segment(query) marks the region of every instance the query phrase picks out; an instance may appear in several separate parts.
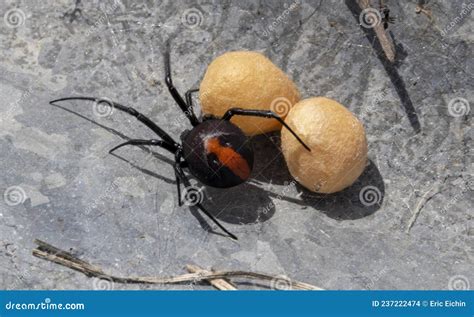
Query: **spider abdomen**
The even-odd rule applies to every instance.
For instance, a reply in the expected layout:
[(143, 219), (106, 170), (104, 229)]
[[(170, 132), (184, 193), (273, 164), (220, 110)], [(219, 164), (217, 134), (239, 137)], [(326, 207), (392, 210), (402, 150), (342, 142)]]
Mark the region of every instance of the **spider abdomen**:
[(232, 187), (240, 184), (246, 181), (250, 176), (253, 165), (253, 152), (248, 139), (240, 129), (229, 121), (210, 119), (199, 124), (182, 137), (182, 141), (184, 158), (188, 165), (190, 172), (203, 183), (210, 186), (224, 188)]

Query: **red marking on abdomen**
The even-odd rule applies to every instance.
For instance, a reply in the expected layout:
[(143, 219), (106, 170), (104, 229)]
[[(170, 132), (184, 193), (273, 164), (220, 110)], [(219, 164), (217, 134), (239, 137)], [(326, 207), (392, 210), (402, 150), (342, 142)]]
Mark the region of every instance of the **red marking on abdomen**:
[(228, 168), (236, 175), (243, 180), (247, 180), (250, 175), (250, 168), (247, 162), (240, 154), (230, 147), (225, 147), (221, 145), (218, 138), (209, 138), (206, 143), (206, 150), (208, 154), (212, 153), (216, 155), (220, 163)]

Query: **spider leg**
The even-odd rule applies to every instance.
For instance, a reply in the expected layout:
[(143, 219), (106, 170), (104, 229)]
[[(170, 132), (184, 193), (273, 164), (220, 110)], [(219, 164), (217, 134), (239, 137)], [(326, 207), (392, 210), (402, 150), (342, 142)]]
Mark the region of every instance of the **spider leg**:
[(311, 150), (300, 138), (284, 121), (282, 118), (272, 111), (266, 110), (243, 109), (241, 108), (231, 108), (223, 115), (222, 120), (229, 120), (235, 115), (249, 116), (269, 118), (275, 119), (281, 123), (305, 148), (309, 151)]
[(177, 188), (178, 198), (178, 204), (181, 208), (182, 204), (181, 185), (180, 176), (179, 176), (177, 171), (175, 170), (177, 169), (176, 164), (174, 167), (175, 171), (175, 175)]
[(173, 84), (172, 80), (170, 62), (170, 45), (168, 40), (166, 44), (166, 49), (164, 54), (165, 72), (165, 81), (169, 91), (175, 101), (189, 120), (192, 125), (195, 126), (199, 124), (199, 121), (193, 111), (191, 105), (186, 103), (177, 90)]
[[(190, 186), (189, 180), (183, 171), (180, 165), (181, 152), (179, 150), (176, 154), (176, 161), (174, 166), (176, 177), (176, 181), (178, 188), (178, 196), (179, 205), (182, 206), (181, 195), (181, 191), (180, 187), (181, 181), (186, 186)], [(234, 240), (239, 240), (236, 236), (230, 232), (211, 214), (199, 203), (194, 205), (203, 213), (213, 222), (224, 232), (231, 238)]]
[(185, 94), (185, 99), (188, 106), (192, 108), (193, 107), (192, 94), (199, 91), (199, 88), (195, 88), (193, 89), (189, 89)]
[(173, 145), (170, 144), (162, 140), (158, 140), (154, 139), (148, 140), (137, 139), (134, 139), (127, 141), (118, 145), (110, 150), (109, 153), (111, 154), (116, 150), (124, 146), (129, 145), (142, 145), (159, 146), (167, 150), (172, 153), (175, 153), (176, 151)]
[(50, 104), (54, 105), (54, 103), (62, 101), (73, 100), (80, 100), (93, 101), (99, 103), (105, 103), (114, 108), (129, 114), (133, 116), (152, 130), (166, 142), (176, 150), (179, 148), (179, 144), (174, 141), (172, 137), (159, 127), (150, 119), (131, 107), (124, 106), (118, 103), (109, 101), (104, 99), (97, 98), (91, 97), (66, 97), (50, 101)]
[(230, 232), (222, 225), (218, 222), (216, 218), (205, 209), (202, 205), (203, 204), (198, 203), (197, 205), (196, 203), (196, 207), (208, 217), (224, 232), (232, 239), (234, 240), (238, 240), (238, 239), (235, 235)]
[(182, 207), (181, 183), (181, 177), (185, 177), (185, 175), (183, 171), (181, 166), (182, 162), (181, 159), (182, 155), (180, 151), (175, 152), (175, 162), (173, 167), (174, 167), (176, 181), (178, 196), (178, 205)]

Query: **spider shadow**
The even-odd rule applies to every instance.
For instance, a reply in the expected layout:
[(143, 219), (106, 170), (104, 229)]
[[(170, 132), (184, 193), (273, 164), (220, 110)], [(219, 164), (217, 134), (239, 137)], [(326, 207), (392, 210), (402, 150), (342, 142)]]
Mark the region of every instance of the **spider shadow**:
[[(109, 154), (123, 161), (133, 168), (136, 169), (146, 175), (151, 176), (164, 182), (168, 184), (176, 184), (176, 180), (168, 178), (160, 175), (150, 170), (140, 166), (135, 162), (131, 160), (119, 155), (115, 153), (111, 153)], [(146, 148), (145, 151), (147, 151)]]
[(284, 185), (291, 181), (292, 177), (288, 170), (287, 165), (281, 150), (281, 141), (279, 132), (273, 132), (255, 136), (251, 139), (254, 150), (254, 164), (252, 177), (254, 181), (260, 184), (270, 183), (276, 185)]
[[(330, 195), (320, 195), (312, 193), (297, 184), (297, 188), (302, 192), (300, 198), (287, 196), (264, 189), (265, 184), (285, 185), (294, 182), (287, 168), (286, 163), (280, 150), (280, 141), (278, 133), (270, 133), (252, 138), (255, 152), (254, 170), (252, 182), (248, 182), (236, 187), (224, 189), (205, 187), (205, 207), (213, 216), (225, 222), (235, 224), (246, 224), (264, 222), (271, 218), (275, 213), (275, 206), (271, 198), (279, 199), (295, 203), (305, 208), (311, 206), (326, 213), (329, 217), (337, 219), (357, 219), (371, 214), (379, 208), (383, 199), (384, 189), (382, 178), (375, 165), (371, 163), (356, 183), (349, 188), (339, 193)], [(369, 206), (360, 203), (359, 195), (361, 188), (366, 187), (368, 183), (381, 191), (381, 197), (377, 203)], [(141, 172), (170, 184), (176, 184), (175, 180), (169, 179), (147, 169), (132, 161), (113, 152), (112, 155), (122, 160)], [(70, 109), (57, 105), (53, 105), (78, 116), (126, 140), (130, 138), (114, 129), (103, 125)], [(204, 230), (218, 234), (223, 234), (215, 231), (204, 218), (196, 206), (190, 206), (190, 212), (197, 219)], [(173, 164), (172, 160), (145, 147), (139, 146), (142, 150), (167, 163)]]
[[(396, 54), (397, 58), (395, 63), (390, 62), (387, 58), (379, 41), (374, 30), (371, 28), (366, 28), (361, 25), (361, 28), (383, 66), (389, 78), (392, 83), (403, 106), (406, 114), (413, 129), (418, 134), (421, 130), (421, 126), (417, 114), (402, 78), (399, 74), (397, 68), (402, 60), (408, 55), (401, 44), (395, 45)], [(358, 25), (359, 23), (359, 18), (362, 11), (360, 7), (358, 6), (356, 1), (349, 0), (345, 0), (345, 4), (352, 14)], [(394, 38), (391, 32), (392, 39)]]
[(218, 219), (228, 223), (237, 224), (247, 224), (264, 222), (271, 218), (275, 213), (275, 207), (267, 191), (251, 183), (247, 182), (238, 186), (230, 188), (222, 189), (210, 187), (205, 187), (206, 199), (205, 204), (211, 214)]
[[(284, 159), (278, 145), (279, 139), (276, 133), (254, 137), (252, 142), (256, 142), (253, 180), (233, 188), (221, 189), (206, 187), (206, 197), (210, 200), (205, 204), (211, 208), (210, 212), (217, 218), (225, 222), (236, 224), (247, 224), (268, 221), (275, 213), (275, 206), (272, 199), (290, 202), (300, 206), (304, 209), (311, 207), (333, 219), (340, 220), (354, 220), (363, 218), (373, 214), (382, 206), (385, 194), (385, 187), (383, 179), (376, 165), (371, 160), (361, 175), (354, 184), (342, 191), (332, 194), (317, 194), (308, 190), (294, 181), (288, 170)], [(300, 194), (292, 195), (284, 194), (286, 186), (290, 186), (296, 184), (296, 191)], [(273, 185), (284, 185), (283, 190), (277, 192), (264, 189)]]
[[(254, 185), (246, 183), (240, 186), (224, 190), (210, 187), (206, 187), (206, 191), (210, 193), (205, 198), (210, 198), (209, 202), (205, 201), (206, 209), (217, 218), (230, 223), (240, 224), (253, 223), (267, 220), (274, 214), (275, 210), (271, 200), (265, 195), (263, 190)], [(142, 166), (142, 162), (127, 158), (116, 153), (111, 153), (111, 155), (123, 161), (133, 168), (145, 174), (153, 177), (170, 184), (176, 184), (175, 180), (164, 177)], [(130, 140), (129, 137), (114, 129), (106, 126), (79, 113), (58, 104), (50, 104), (53, 106), (73, 114), (125, 140)], [(189, 209), (192, 215), (197, 219), (204, 230), (217, 234), (222, 235), (222, 233), (214, 230), (202, 215), (198, 208), (190, 205)], [(173, 165), (174, 161), (167, 157), (149, 149), (143, 146), (137, 146), (146, 153), (150, 153), (155, 157), (168, 164)], [(252, 206), (241, 210), (242, 202), (252, 200), (252, 196), (257, 198), (252, 201), (259, 201), (259, 207)], [(230, 197), (232, 197), (230, 205), (228, 202)], [(259, 210), (265, 210), (265, 212), (259, 212)]]
[(330, 218), (337, 220), (357, 220), (371, 215), (380, 209), (383, 203), (385, 194), (385, 187), (383, 179), (377, 167), (373, 162), (369, 161), (367, 167), (355, 183), (342, 191), (332, 194), (319, 194), (311, 192), (294, 181), (290, 176), (286, 178), (272, 179), (273, 183), (296, 184), (297, 195), (286, 195), (268, 191), (249, 182), (233, 188), (227, 189), (205, 188), (211, 200), (206, 206), (212, 206), (211, 213), (217, 218), (228, 223), (239, 224), (245, 224), (263, 222), (271, 218), (275, 213), (275, 206), (271, 199), (287, 201), (300, 206), (304, 209), (311, 207), (317, 212), (321, 212)]
[(301, 198), (305, 206), (310, 206), (322, 212), (327, 216), (336, 220), (354, 220), (363, 218), (372, 215), (381, 208), (385, 195), (385, 185), (381, 174), (377, 167), (373, 162), (369, 160), (368, 164), (363, 172), (356, 182), (347, 188), (339, 192), (331, 194), (319, 194), (311, 192), (298, 184), (297, 188), (302, 191)]
[[(111, 153), (111, 155), (127, 163), (131, 167), (145, 174), (153, 177), (165, 182), (169, 184), (176, 184), (175, 180), (164, 177), (141, 166), (135, 162), (131, 159), (126, 158), (116, 153)], [(75, 111), (62, 106), (57, 104), (52, 103), (51, 105), (55, 107), (63, 110), (73, 114), (125, 140), (130, 140), (129, 137), (114, 129), (106, 126), (95, 121)], [(219, 235), (223, 235), (221, 232), (215, 231), (212, 228), (204, 218), (196, 207), (192, 206), (189, 208), (191, 213), (198, 221), (203, 229), (209, 232), (214, 233)], [(143, 151), (151, 154), (162, 161), (173, 165), (174, 161), (165, 156), (150, 150), (146, 147), (142, 146), (137, 146)]]

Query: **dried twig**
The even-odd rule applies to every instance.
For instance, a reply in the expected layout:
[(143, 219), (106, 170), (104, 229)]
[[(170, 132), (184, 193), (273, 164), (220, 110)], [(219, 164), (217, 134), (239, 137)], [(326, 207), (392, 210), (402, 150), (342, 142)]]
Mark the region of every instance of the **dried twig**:
[(423, 0), (419, 0), (417, 6), (416, 4), (415, 10), (416, 14), (418, 14), (422, 13), (428, 17), (431, 23), (432, 22), (434, 21), (432, 13), (430, 9), (425, 7), (425, 1)]
[[(373, 29), (384, 52), (386, 57), (392, 64), (395, 60), (395, 46), (391, 37), (384, 28), (383, 23), (378, 23), (373, 26)], [(357, 0), (358, 4), (361, 9), (364, 10), (371, 8), (369, 0)]]
[[(215, 287), (220, 290), (237, 290), (236, 286), (232, 284), (232, 283), (225, 279), (209, 279), (208, 282)], [(209, 271), (203, 269), (197, 266), (193, 265), (187, 265), (186, 267), (189, 272), (192, 273), (209, 273)]]
[[(139, 283), (148, 284), (178, 284), (188, 282), (194, 283), (204, 281), (212, 282), (210, 281), (222, 280), (228, 278), (243, 278), (264, 280), (273, 282), (282, 278), (266, 274), (244, 271), (211, 271), (199, 270), (193, 273), (185, 274), (172, 277), (122, 277), (108, 274), (98, 267), (90, 264), (65, 251), (59, 249), (44, 242), (39, 240), (34, 240), (38, 247), (32, 251), (34, 256), (48, 261), (53, 262), (80, 272), (90, 277), (95, 277), (109, 280), (118, 283), (126, 283), (135, 284)], [(288, 279), (286, 280), (290, 289), (298, 290), (322, 290), (322, 288), (309, 284)], [(194, 270), (199, 268), (190, 266), (188, 269)], [(218, 282), (219, 285), (223, 286), (222, 282)]]
[(421, 211), (424, 206), (430, 199), (441, 191), (441, 187), (444, 182), (443, 180), (442, 182), (438, 182), (433, 185), (427, 192), (425, 192), (421, 198), (413, 211), (413, 213), (405, 232), (409, 233), (411, 229), (419, 215)]

